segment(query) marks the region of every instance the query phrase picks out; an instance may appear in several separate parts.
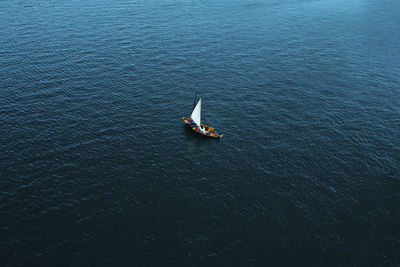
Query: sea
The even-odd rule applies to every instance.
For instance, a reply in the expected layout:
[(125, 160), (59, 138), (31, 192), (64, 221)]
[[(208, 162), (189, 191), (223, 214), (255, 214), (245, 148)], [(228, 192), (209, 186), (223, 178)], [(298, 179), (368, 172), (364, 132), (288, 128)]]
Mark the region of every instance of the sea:
[[(400, 266), (400, 2), (396, 0), (54, 0), (0, 0), (0, 266)], [(203, 137), (184, 125), (182, 117), (191, 115), (195, 93), (202, 101), (202, 121), (224, 135), (221, 139)]]

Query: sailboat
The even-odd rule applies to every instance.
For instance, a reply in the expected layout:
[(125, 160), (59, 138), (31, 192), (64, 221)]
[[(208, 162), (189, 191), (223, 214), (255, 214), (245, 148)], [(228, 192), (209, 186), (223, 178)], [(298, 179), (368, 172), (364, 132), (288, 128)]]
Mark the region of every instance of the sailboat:
[(201, 97), (199, 100), (196, 105), (196, 98), (197, 94), (196, 93), (194, 100), (192, 112), (190, 117), (191, 118), (183, 117), (183, 119), (186, 125), (188, 125), (191, 129), (200, 134), (204, 136), (216, 138), (220, 138), (224, 135), (216, 132), (214, 128), (207, 125), (203, 123), (201, 123)]

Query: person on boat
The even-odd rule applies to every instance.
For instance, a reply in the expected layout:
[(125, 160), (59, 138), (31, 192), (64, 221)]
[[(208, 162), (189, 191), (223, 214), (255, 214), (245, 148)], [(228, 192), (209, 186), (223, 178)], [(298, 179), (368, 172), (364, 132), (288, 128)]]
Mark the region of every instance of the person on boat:
[(203, 125), (201, 127), (201, 131), (205, 134), (207, 135), (211, 132), (207, 132)]

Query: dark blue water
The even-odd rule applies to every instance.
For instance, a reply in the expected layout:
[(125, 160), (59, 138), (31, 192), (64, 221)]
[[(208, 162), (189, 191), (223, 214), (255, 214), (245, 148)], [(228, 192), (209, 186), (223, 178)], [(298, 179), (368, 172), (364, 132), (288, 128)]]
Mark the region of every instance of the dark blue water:
[[(308, 266), (398, 266), (400, 262), (400, 3), (395, 0), (308, 0), (144, 1), (112, 0), (56, 1), (2, 0), (0, 5), (0, 258), (2, 266), (24, 265), (29, 266), (259, 266), (277, 265)], [(195, 90), (203, 99), (203, 119), (225, 136), (219, 141), (200, 137), (183, 126), (182, 116), (190, 115)]]

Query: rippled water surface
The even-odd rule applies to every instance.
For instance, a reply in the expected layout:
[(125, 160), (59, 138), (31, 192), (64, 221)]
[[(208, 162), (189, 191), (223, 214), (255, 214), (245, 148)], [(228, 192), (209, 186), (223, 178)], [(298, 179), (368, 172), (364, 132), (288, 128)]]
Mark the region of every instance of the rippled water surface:
[[(400, 2), (393, 0), (306, 0), (146, 1), (112, 0), (55, 1), (2, 0), (0, 4), (0, 253), (2, 266), (76, 266), (190, 266), (347, 265), (356, 266), (375, 265), (398, 266), (400, 258)], [(225, 135), (220, 141), (200, 137), (184, 127), (182, 117), (190, 114), (195, 90), (203, 99), (202, 115), (205, 121)]]

